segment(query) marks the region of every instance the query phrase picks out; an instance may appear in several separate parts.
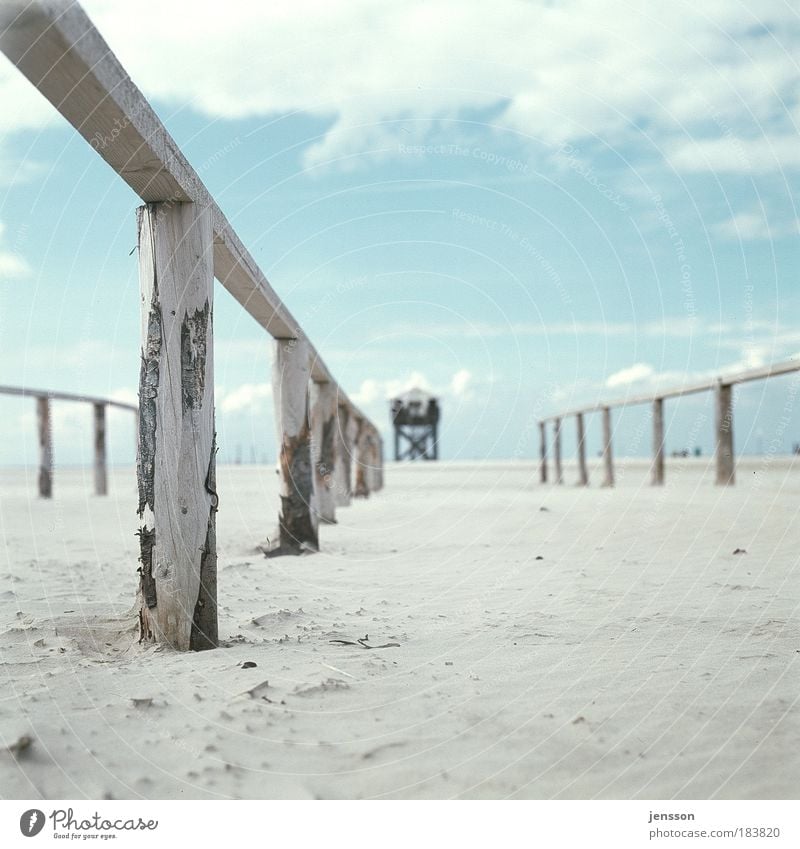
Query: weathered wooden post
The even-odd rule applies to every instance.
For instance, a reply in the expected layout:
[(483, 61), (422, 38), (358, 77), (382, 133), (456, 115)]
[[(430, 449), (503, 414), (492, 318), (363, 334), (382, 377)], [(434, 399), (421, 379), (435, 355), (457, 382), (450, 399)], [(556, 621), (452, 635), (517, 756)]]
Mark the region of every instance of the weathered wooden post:
[(137, 458), (140, 528), (140, 642), (158, 642), (180, 650), (215, 648), (217, 644), (216, 555), (215, 524), (216, 508), (213, 349), (213, 246), (211, 210), (192, 203), (160, 202), (142, 206), (137, 210), (142, 327), (142, 342), (139, 393), (139, 434)]
[(603, 447), (604, 471), (603, 487), (613, 487), (615, 482), (613, 458), (611, 415), (609, 407), (603, 407), (602, 414)]
[(359, 498), (367, 498), (369, 495), (369, 488), (367, 480), (367, 470), (369, 461), (368, 454), (368, 428), (366, 422), (361, 418), (357, 418), (356, 421), (357, 428), (354, 441), (355, 451), (355, 478), (354, 497)]
[(309, 346), (305, 339), (276, 339), (273, 366), (273, 394), (275, 410), (277, 440), (280, 447), (279, 458), (280, 490), (279, 538), (277, 547), (270, 552), (270, 556), (286, 554), (298, 555), (309, 550), (318, 551), (318, 520), (313, 505), (315, 501), (309, 409), (309, 379), (310, 375)]
[(312, 383), (311, 429), (315, 484), (316, 510), (321, 522), (336, 523), (335, 512), (336, 501), (334, 490), (334, 479), (336, 463), (335, 451), (336, 429), (337, 392), (335, 386), (329, 382)]
[(561, 448), (561, 432), (562, 422), (560, 418), (554, 419), (554, 460), (555, 482), (558, 484), (563, 484), (563, 474)]
[(716, 396), (715, 400), (716, 448), (716, 485), (733, 485), (735, 481), (733, 430), (732, 384), (725, 384), (719, 381), (715, 391)]
[(651, 485), (658, 486), (664, 484), (664, 431), (663, 412), (664, 398), (656, 398), (653, 402), (652, 412), (653, 422), (652, 443), (653, 463), (651, 475)]
[(577, 412), (576, 417), (577, 439), (579, 480), (577, 485), (584, 486), (588, 485), (589, 480), (586, 462), (585, 434), (583, 414)]
[(344, 403), (337, 403), (337, 416), (335, 426), (335, 454), (334, 477), (333, 481), (336, 506), (350, 506), (352, 489), (351, 484), (351, 449), (348, 436), (350, 421), (349, 407)]
[(384, 488), (384, 460), (385, 456), (384, 443), (383, 439), (379, 435), (378, 452), (379, 469), (378, 482), (378, 487), (380, 491)]
[(106, 430), (106, 404), (96, 402), (93, 406), (94, 442), (94, 474), (95, 494), (100, 495), (107, 495)]
[(368, 464), (366, 473), (367, 487), (370, 492), (377, 492), (380, 488), (379, 476), (380, 474), (380, 437), (378, 431), (374, 427), (370, 426), (367, 433), (367, 437), (368, 451), (367, 450)]
[(52, 498), (53, 456), (51, 415), (50, 410), (50, 399), (46, 396), (37, 396), (36, 401), (39, 456), (38, 491), (41, 498)]
[(546, 422), (540, 420), (539, 424), (540, 438), (540, 483), (547, 483), (548, 476), (547, 459), (546, 430)]

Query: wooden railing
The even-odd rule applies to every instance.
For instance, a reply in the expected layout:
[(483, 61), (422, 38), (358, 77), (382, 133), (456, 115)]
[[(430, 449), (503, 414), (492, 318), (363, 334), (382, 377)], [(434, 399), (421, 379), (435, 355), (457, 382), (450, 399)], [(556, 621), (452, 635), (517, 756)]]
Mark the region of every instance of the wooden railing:
[(584, 415), (598, 411), (602, 413), (602, 453), (604, 472), (603, 486), (613, 486), (615, 479), (612, 439), (611, 410), (620, 407), (644, 404), (652, 404), (652, 450), (651, 483), (656, 486), (664, 484), (664, 399), (711, 391), (715, 392), (715, 449), (716, 483), (720, 485), (731, 485), (735, 483), (735, 471), (733, 437), (733, 385), (764, 379), (800, 371), (800, 360), (795, 359), (760, 368), (647, 394), (632, 396), (571, 409), (540, 420), (540, 481), (545, 484), (548, 479), (547, 422), (553, 423), (553, 446), (555, 483), (563, 483), (561, 444), (562, 423), (565, 418), (574, 417), (576, 422), (579, 485), (588, 485), (589, 479), (586, 457)]
[(37, 437), (39, 459), (38, 478), (38, 494), (44, 498), (51, 498), (53, 490), (53, 450), (51, 408), (51, 401), (58, 400), (87, 403), (93, 405), (93, 458), (95, 493), (99, 495), (106, 495), (108, 491), (107, 477), (106, 420), (106, 408), (110, 406), (131, 411), (138, 415), (138, 406), (110, 399), (62, 392), (16, 387), (0, 386), (0, 394), (35, 398), (36, 405)]
[[(215, 516), (218, 502), (216, 490), (213, 361), (213, 281), (215, 277), (274, 339), (273, 382), (280, 471), (279, 539), (273, 553), (297, 554), (318, 548), (318, 523), (334, 520), (335, 508), (382, 486), (382, 447), (378, 430), (341, 389), (297, 321), (277, 295), (198, 176), (78, 3), (48, 0), (6, 0), (0, 4), (0, 49), (146, 204), (137, 210), (142, 338), (137, 463), (140, 552), (140, 640), (165, 643), (179, 650), (210, 648), (217, 644)], [(351, 486), (351, 454), (355, 462), (355, 487)]]

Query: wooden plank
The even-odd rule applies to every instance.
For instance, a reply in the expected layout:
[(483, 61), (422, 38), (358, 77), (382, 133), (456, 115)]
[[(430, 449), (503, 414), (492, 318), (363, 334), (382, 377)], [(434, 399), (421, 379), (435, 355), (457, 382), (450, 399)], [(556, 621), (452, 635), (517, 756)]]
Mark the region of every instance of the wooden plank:
[(178, 650), (211, 648), (217, 645), (216, 560), (215, 521), (216, 511), (213, 346), (213, 243), (210, 210), (191, 203), (154, 203), (138, 209), (142, 336), (140, 384), (139, 441), (137, 463), (140, 527), (140, 641), (166, 644)]
[(653, 429), (652, 438), (652, 445), (653, 461), (651, 475), (651, 484), (657, 486), (663, 485), (664, 481), (664, 443), (663, 398), (657, 398), (653, 400), (652, 417), (652, 425)]
[(720, 382), (715, 389), (715, 436), (716, 485), (733, 485), (735, 481), (735, 472), (733, 438), (733, 412), (732, 385)]
[(93, 407), (93, 422), (94, 476), (95, 494), (103, 496), (107, 494), (108, 489), (107, 480), (106, 439), (106, 424), (105, 405), (97, 402)]
[(35, 389), (23, 387), (0, 386), (0, 394), (23, 397), (45, 397), (51, 400), (63, 400), (107, 405), (138, 412), (138, 406), (105, 398), (56, 391)]
[(611, 413), (609, 408), (605, 407), (602, 412), (603, 444), (604, 478), (602, 486), (607, 487), (613, 487), (615, 482), (612, 439)]
[(334, 489), (334, 479), (336, 463), (335, 453), (337, 397), (335, 387), (329, 382), (312, 384), (311, 405), (312, 450), (315, 480), (315, 508), (320, 521), (330, 523), (336, 523), (335, 509), (336, 505)]
[(606, 407), (613, 408), (646, 404), (650, 404), (658, 398), (673, 398), (715, 390), (718, 384), (732, 385), (786, 375), (800, 370), (800, 359), (792, 359), (766, 366), (722, 376), (717, 378), (651, 393), (629, 396), (606, 402), (600, 402), (568, 410), (542, 419), (542, 421), (554, 421), (558, 418), (568, 417), (579, 413), (586, 414), (599, 411)]
[(586, 462), (585, 430), (584, 423), (584, 418), (582, 413), (577, 413), (575, 417), (576, 419), (576, 429), (579, 479), (577, 483), (581, 486), (587, 486), (589, 482), (588, 470)]
[(38, 491), (41, 498), (52, 498), (53, 456), (51, 414), (49, 397), (37, 397), (36, 401), (37, 419), (37, 428), (39, 455)]
[(273, 394), (279, 451), (280, 501), (278, 545), (269, 552), (269, 556), (286, 555), (299, 555), (306, 551), (315, 551), (319, 548), (317, 515), (312, 508), (315, 498), (309, 408), (309, 390), (310, 368), (307, 343), (301, 339), (275, 340), (273, 367)]

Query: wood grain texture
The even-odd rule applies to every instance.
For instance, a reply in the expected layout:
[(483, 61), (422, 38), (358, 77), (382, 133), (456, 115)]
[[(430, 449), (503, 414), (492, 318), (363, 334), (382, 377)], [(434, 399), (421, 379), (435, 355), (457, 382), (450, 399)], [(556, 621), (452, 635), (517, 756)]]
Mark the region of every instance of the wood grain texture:
[(166, 644), (177, 650), (210, 648), (217, 645), (215, 518), (218, 500), (214, 485), (215, 452), (213, 346), (213, 245), (211, 212), (193, 203), (152, 203), (138, 209), (142, 339), (140, 383), (139, 440), (137, 456), (141, 555), (139, 603), (140, 609), (140, 641)]

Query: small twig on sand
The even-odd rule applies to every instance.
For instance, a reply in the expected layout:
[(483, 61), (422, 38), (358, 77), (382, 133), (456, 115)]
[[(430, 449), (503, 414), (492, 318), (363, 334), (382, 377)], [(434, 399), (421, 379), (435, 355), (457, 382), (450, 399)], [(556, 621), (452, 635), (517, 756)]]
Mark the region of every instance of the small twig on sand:
[(400, 644), (395, 642), (386, 643), (381, 645), (371, 645), (368, 643), (369, 639), (369, 635), (364, 635), (366, 636), (355, 641), (335, 639), (328, 641), (332, 644), (345, 645), (359, 646), (365, 649), (378, 649), (392, 647), (400, 647)]

